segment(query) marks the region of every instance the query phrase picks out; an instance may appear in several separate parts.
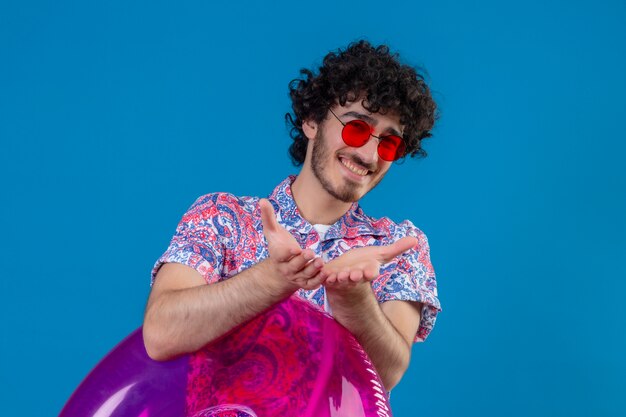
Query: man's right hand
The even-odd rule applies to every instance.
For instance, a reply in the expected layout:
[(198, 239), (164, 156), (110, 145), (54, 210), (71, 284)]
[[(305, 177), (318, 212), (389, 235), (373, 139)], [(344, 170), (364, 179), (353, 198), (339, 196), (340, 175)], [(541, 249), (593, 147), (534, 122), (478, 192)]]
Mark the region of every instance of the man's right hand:
[(324, 263), (321, 258), (316, 258), (314, 252), (309, 249), (302, 249), (294, 237), (283, 227), (277, 222), (272, 204), (266, 199), (261, 199), (259, 203), (264, 235), (268, 243), (269, 258), (268, 260), (274, 273), (269, 274), (279, 280), (277, 284), (281, 286), (287, 285), (295, 291), (300, 288), (308, 290), (318, 288), (324, 280), (320, 273)]
[(323, 282), (320, 272), (324, 263), (309, 249), (302, 250), (295, 238), (277, 222), (272, 206), (267, 200), (260, 200), (260, 206), (264, 234), (268, 242), (269, 257), (253, 266), (229, 278), (206, 286), (206, 279), (195, 268), (177, 263), (167, 263), (159, 269), (147, 305), (143, 328), (144, 342), (149, 356), (156, 360), (167, 360), (184, 353), (194, 352), (292, 294), (299, 289), (315, 289)]

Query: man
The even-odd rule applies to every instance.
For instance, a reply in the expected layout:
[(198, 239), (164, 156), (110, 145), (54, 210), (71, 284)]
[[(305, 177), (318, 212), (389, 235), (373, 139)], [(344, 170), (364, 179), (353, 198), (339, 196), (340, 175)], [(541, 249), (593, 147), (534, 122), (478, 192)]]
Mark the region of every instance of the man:
[(168, 249), (157, 262), (153, 270), (153, 286), (147, 305), (143, 330), (146, 348), (152, 359), (163, 360), (196, 350), (295, 293), (331, 313), (337, 321), (353, 333), (370, 357), (388, 391), (397, 384), (408, 367), (413, 342), (424, 340), (432, 328), (440, 307), (426, 236), (409, 221), (397, 224), (386, 218), (374, 219), (364, 214), (357, 201), (380, 182), (394, 161), (401, 157), (425, 155), (420, 141), (429, 136), (434, 123), (436, 106), (424, 81), (412, 68), (401, 64), (386, 46), (374, 47), (364, 40), (341, 51), (327, 54), (318, 73), (302, 70), (303, 77), (289, 84), (294, 116), (288, 114), (293, 142), (290, 153), (295, 165), (303, 165), (299, 175), (285, 179), (267, 199), (216, 193), (200, 197), (183, 217)]

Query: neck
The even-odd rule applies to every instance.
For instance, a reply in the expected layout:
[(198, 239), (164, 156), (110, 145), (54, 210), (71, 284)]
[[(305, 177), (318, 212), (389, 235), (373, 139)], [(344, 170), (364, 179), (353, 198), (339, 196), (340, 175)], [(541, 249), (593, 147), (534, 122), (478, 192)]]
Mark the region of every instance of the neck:
[(322, 186), (311, 170), (305, 165), (296, 179), (291, 186), (293, 197), (301, 216), (311, 224), (333, 224), (341, 218), (351, 207), (352, 203), (338, 200), (327, 192)]

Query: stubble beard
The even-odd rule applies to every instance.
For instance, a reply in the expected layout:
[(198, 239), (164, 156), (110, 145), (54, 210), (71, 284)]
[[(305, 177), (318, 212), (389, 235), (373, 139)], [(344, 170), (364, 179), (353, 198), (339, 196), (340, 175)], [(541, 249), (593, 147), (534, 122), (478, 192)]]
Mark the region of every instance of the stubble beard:
[[(345, 181), (337, 187), (333, 187), (332, 183), (325, 175), (325, 164), (330, 164), (331, 155), (326, 144), (325, 138), (323, 136), (321, 126), (317, 132), (313, 146), (311, 158), (311, 165), (313, 174), (318, 180), (325, 191), (335, 198), (343, 202), (350, 203), (358, 201), (360, 197), (357, 192), (358, 184), (348, 179), (344, 179)], [(370, 190), (374, 188), (380, 181), (382, 177), (373, 184)]]

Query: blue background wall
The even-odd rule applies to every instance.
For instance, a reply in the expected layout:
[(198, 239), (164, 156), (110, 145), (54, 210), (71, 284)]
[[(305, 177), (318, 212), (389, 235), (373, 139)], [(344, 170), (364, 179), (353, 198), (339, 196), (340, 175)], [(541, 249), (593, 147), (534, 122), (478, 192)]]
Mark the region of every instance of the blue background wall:
[(288, 110), (287, 84), (302, 68), (318, 64), (325, 53), (361, 37), (390, 44), (408, 63), (425, 66), (442, 114), (434, 138), (425, 143), (429, 158), (395, 166), (380, 186), (362, 201), (369, 214), (411, 219), (429, 235), (443, 310), (428, 342), (414, 346), (411, 367), (391, 399), (396, 416), (614, 416), (626, 414), (626, 308), (623, 300), (626, 293), (626, 171), (624, 167), (626, 104), (626, 5), (625, 1), (497, 2), (290, 2), (258, 4), (143, 2), (1, 2), (0, 9), (0, 162), (2, 243), (0, 393), (3, 415), (55, 415), (89, 370), (123, 337), (141, 324), (152, 263), (164, 251), (181, 215), (199, 194), (215, 191), (264, 196), (287, 174), (296, 172), (287, 158), (288, 138), (282, 115)]

